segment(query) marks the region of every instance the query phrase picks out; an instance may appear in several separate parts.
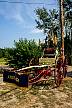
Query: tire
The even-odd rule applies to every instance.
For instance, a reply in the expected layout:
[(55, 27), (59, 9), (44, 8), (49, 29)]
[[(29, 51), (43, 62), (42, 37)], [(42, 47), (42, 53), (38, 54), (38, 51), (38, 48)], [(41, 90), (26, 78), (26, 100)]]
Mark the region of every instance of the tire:
[(63, 76), (63, 67), (60, 67), (60, 69), (56, 68), (54, 73), (55, 83), (57, 86), (60, 86), (61, 82), (62, 84)]
[(64, 69), (64, 79), (67, 75), (67, 66), (65, 66)]

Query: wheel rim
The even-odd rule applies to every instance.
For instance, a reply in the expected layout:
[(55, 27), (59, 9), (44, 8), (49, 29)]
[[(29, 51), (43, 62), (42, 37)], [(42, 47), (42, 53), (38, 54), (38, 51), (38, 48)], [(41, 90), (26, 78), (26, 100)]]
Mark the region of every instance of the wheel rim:
[(62, 82), (63, 78), (63, 67), (59, 68), (61, 69), (57, 69), (56, 67), (55, 72), (55, 83), (58, 87)]

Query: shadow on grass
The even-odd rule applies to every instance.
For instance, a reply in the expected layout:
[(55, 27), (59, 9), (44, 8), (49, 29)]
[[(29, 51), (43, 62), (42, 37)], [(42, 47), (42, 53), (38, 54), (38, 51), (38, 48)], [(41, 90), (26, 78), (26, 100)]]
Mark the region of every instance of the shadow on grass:
[(72, 71), (68, 72), (67, 73), (67, 77), (72, 77)]
[(53, 82), (50, 83), (50, 82), (45, 83), (43, 82), (41, 83), (37, 83), (32, 85), (32, 88), (36, 89), (40, 89), (38, 90), (43, 89), (49, 90), (47, 89), (53, 89), (59, 87)]

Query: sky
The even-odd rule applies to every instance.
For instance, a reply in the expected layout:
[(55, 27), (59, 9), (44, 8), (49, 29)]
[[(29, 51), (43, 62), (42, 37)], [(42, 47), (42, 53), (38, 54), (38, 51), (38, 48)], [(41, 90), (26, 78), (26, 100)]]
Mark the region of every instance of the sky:
[[(20, 38), (24, 38), (22, 39), (27, 38), (28, 40), (35, 39), (37, 42), (40, 38), (43, 41), (45, 37), (45, 36), (42, 30), (38, 30), (36, 27), (36, 24), (35, 19), (37, 19), (37, 17), (34, 11), (36, 9), (39, 7), (41, 8), (44, 7), (48, 10), (51, 9), (55, 8), (56, 10), (58, 7), (57, 0), (8, 0), (9, 2), (13, 1), (12, 2), (14, 1), (15, 2), (23, 1), (24, 3), (15, 3), (0, 2), (0, 48), (9, 47), (13, 47), (14, 43), (14, 40), (18, 41)], [(23, 4), (25, 3), (44, 3), (45, 4)], [(46, 5), (48, 4), (55, 4), (53, 5)], [(1, 1), (6, 1), (4, 0), (0, 0)]]

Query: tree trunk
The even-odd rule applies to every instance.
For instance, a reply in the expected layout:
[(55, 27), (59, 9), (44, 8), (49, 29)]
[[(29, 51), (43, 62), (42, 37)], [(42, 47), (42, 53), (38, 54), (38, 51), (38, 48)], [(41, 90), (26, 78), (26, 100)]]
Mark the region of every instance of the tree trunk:
[[(72, 20), (71, 22), (71, 46), (72, 44)], [(71, 66), (72, 64), (72, 46), (71, 48)]]

